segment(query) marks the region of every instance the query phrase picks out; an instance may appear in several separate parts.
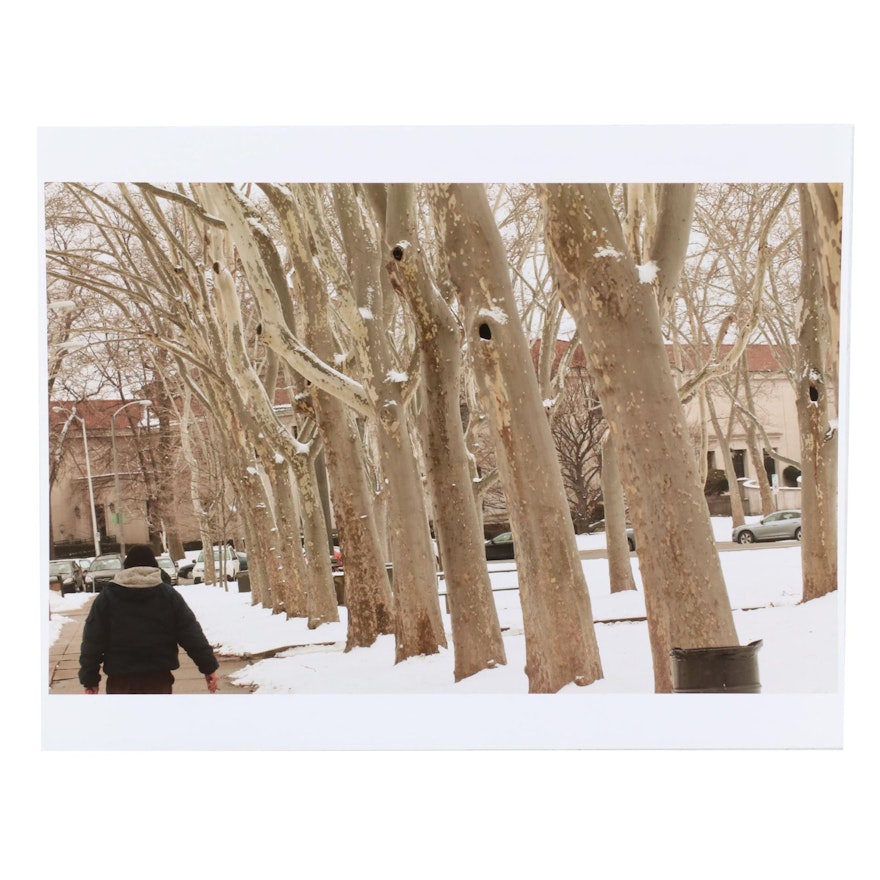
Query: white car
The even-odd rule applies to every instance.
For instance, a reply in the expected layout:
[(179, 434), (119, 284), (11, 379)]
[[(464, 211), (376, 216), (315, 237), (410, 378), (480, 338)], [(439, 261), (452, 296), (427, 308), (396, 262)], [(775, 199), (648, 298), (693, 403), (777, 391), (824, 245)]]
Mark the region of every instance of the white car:
[[(225, 565), (226, 581), (233, 581), (238, 577), (240, 562), (236, 551), (231, 547), (225, 545), (221, 546), (214, 546), (214, 562), (215, 572), (222, 574)], [(200, 583), (204, 581), (205, 575), (205, 557), (204, 550), (199, 552), (196, 562), (192, 570), (191, 576), (194, 583)]]

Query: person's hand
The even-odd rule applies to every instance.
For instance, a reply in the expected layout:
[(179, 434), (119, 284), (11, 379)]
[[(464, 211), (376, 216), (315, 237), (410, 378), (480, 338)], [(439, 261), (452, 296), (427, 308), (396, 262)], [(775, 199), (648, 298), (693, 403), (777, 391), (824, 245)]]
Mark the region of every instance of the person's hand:
[(98, 687), (85, 687), (84, 690), (85, 694), (90, 695), (96, 695), (100, 692)]
[(208, 691), (212, 694), (216, 692), (218, 686), (219, 680), (216, 672), (212, 672), (212, 673), (205, 675)]

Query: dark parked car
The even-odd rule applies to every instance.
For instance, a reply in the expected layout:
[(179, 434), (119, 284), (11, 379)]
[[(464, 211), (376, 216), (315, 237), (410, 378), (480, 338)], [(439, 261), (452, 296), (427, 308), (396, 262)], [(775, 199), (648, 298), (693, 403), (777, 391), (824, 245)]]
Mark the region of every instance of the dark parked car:
[(85, 576), (86, 589), (91, 592), (97, 592), (101, 590), (104, 584), (109, 583), (123, 567), (123, 561), (120, 554), (108, 554), (96, 557), (90, 566)]
[(192, 575), (192, 570), (195, 564), (195, 560), (189, 559), (184, 559), (182, 560), (178, 560), (177, 568), (178, 572), (178, 578), (191, 579)]
[(68, 593), (81, 592), (84, 588), (84, 573), (76, 560), (51, 560), (49, 570), (49, 579), (50, 589), (58, 589), (62, 596)]
[(248, 563), (246, 554), (241, 552), (236, 551), (239, 561), (239, 573), (248, 570)]
[(487, 560), (515, 559), (515, 551), (511, 532), (504, 532), (485, 542), (485, 551)]
[(734, 528), (732, 534), (732, 541), (742, 544), (748, 544), (760, 541), (793, 540), (800, 541), (802, 532), (801, 525), (801, 510), (781, 510), (765, 516), (758, 522), (750, 523)]

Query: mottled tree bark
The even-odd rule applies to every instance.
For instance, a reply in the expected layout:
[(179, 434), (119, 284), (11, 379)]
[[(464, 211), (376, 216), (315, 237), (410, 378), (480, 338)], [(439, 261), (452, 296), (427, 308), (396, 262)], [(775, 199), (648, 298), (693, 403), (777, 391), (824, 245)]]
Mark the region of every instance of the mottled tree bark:
[(424, 393), (425, 461), (450, 608), (454, 648), (454, 676), (456, 681), (507, 661), (486, 564), (481, 520), (475, 503), (467, 448), (465, 443), (459, 402), (461, 345), (460, 332), (451, 309), (431, 283), (418, 253), (411, 187), (391, 185), (388, 199), (389, 213), (385, 232), (393, 255), (387, 267), (392, 284), (408, 304), (417, 327), (421, 366), (421, 386)]
[(441, 616), (434, 559), (421, 476), (408, 425), (406, 390), (412, 379), (393, 370), (385, 327), (381, 320), (386, 306), (382, 299), (381, 262), (380, 244), (374, 218), (359, 193), (352, 186), (334, 185), (333, 189), (341, 231), (348, 256), (351, 287), (364, 330), (362, 342), (367, 394), (372, 403), (379, 428), (377, 436), (381, 468), (388, 485), (388, 525), (393, 567), (396, 662), (418, 655), (436, 653), (447, 644)]
[(529, 349), (516, 309), (502, 241), (487, 201), (484, 187), (476, 185), (431, 185), (429, 191), (450, 280), (457, 291), (464, 310), (466, 342), (474, 364), (482, 402), (488, 414), (515, 543), (526, 643), (526, 669), (531, 693), (552, 693), (572, 682), (583, 686), (603, 677), (589, 598), (575, 541), (569, 508)]
[(625, 501), (618, 460), (613, 436), (609, 433), (603, 445), (602, 458), (602, 484), (607, 553), (609, 567), (610, 589), (612, 593), (636, 589), (630, 558), (630, 551), (626, 536), (626, 518)]
[(830, 423), (829, 416), (835, 389), (834, 376), (824, 368), (835, 361), (826, 349), (834, 341), (828, 332), (829, 319), (823, 286), (828, 246), (821, 243), (822, 231), (806, 186), (799, 185), (803, 232), (803, 257), (801, 281), (800, 320), (797, 350), (799, 381), (796, 400), (801, 437), (802, 480), (801, 485), (803, 602), (820, 597), (837, 589), (837, 490), (838, 432)]
[[(363, 446), (352, 411), (338, 398), (316, 386), (311, 386), (311, 402), (323, 444), (326, 464), (330, 477), (331, 500), (345, 569), (345, 602), (348, 614), (346, 650), (373, 645), (379, 635), (393, 633), (394, 621), (391, 592), (376, 524), (374, 496), (366, 475)], [(330, 364), (337, 355), (345, 358), (344, 353), (336, 351), (328, 313), (330, 302), (324, 280), (314, 263), (306, 226), (292, 195), (279, 187), (263, 184), (264, 188), (279, 218), (295, 271), (297, 296), (305, 314), (306, 343), (318, 358)]]
[[(673, 381), (661, 328), (660, 313), (654, 284), (642, 282), (604, 185), (547, 185), (538, 187), (547, 213), (547, 241), (557, 261), (577, 287), (578, 295), (564, 302), (578, 327), (605, 415), (617, 446), (623, 481), (639, 543), (639, 555), (653, 656), (656, 692), (669, 692), (672, 688), (669, 654), (673, 647), (705, 647), (737, 645), (737, 638), (704, 493), (678, 392)], [(659, 267), (666, 257), (654, 248), (654, 259)], [(673, 265), (680, 255), (669, 254)]]

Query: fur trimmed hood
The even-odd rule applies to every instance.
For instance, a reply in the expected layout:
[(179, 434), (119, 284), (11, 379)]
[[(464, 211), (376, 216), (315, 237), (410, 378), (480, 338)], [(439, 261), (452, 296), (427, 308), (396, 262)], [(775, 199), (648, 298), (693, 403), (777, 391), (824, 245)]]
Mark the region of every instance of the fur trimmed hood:
[(156, 567), (144, 566), (138, 566), (120, 571), (113, 579), (113, 583), (122, 587), (135, 589), (155, 587), (163, 584), (161, 569)]

